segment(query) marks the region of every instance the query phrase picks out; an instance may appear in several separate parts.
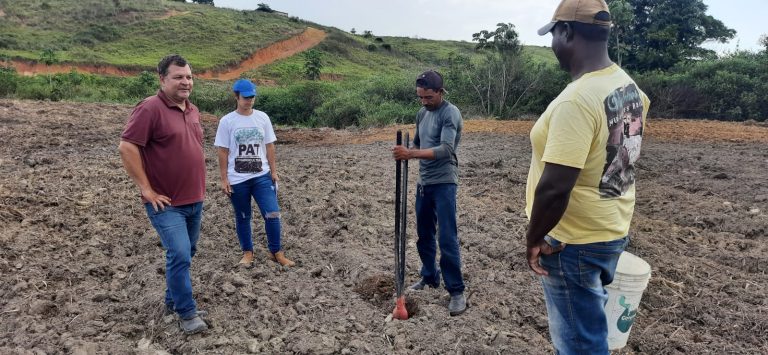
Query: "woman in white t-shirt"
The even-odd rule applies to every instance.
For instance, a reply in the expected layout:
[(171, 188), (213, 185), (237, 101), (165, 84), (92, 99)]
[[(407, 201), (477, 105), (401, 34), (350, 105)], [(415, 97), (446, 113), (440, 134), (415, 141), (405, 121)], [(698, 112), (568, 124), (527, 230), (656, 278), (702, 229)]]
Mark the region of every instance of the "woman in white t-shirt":
[(294, 262), (285, 257), (281, 244), (281, 226), (280, 211), (277, 198), (278, 176), (276, 165), (275, 146), (276, 137), (269, 117), (263, 112), (253, 109), (257, 86), (247, 79), (240, 79), (234, 83), (233, 89), (237, 102), (237, 109), (221, 118), (218, 127), (214, 145), (218, 148), (217, 153), (223, 191), (230, 197), (235, 215), (236, 232), (244, 255), (239, 263), (248, 266), (252, 265), (254, 259), (251, 224), (252, 217), (251, 198), (255, 200), (264, 219), (270, 259), (284, 266), (295, 266)]

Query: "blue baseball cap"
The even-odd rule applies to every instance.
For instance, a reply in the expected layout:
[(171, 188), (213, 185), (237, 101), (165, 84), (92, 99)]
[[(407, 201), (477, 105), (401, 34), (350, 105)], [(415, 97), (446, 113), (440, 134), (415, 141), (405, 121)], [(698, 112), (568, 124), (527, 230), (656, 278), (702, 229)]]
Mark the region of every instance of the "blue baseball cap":
[(233, 87), (233, 91), (239, 93), (243, 97), (252, 97), (257, 95), (256, 85), (247, 79), (239, 79), (234, 83)]

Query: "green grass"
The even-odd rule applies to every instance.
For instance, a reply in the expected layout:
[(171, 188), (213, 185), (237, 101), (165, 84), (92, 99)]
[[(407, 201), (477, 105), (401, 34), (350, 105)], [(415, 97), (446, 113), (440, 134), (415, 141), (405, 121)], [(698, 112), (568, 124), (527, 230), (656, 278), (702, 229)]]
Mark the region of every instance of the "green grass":
[(552, 64), (557, 64), (557, 60), (552, 51), (551, 47), (535, 46), (523, 46), (523, 54), (527, 55), (535, 61), (547, 63)]
[[(277, 123), (342, 127), (350, 125), (373, 126), (409, 122), (419, 107), (413, 88), (416, 75), (426, 69), (437, 69), (449, 75), (451, 59), (461, 56), (480, 63), (486, 55), (475, 51), (475, 43), (468, 41), (446, 41), (401, 37), (365, 37), (293, 18), (254, 11), (243, 11), (161, 0), (0, 0), (0, 8), (4, 15), (0, 24), (0, 60), (9, 58), (37, 61), (44, 50), (52, 49), (57, 59), (64, 64), (109, 65), (120, 68), (152, 71), (159, 59), (170, 53), (180, 53), (190, 62), (195, 73), (236, 65), (256, 51), (280, 40), (299, 34), (309, 26), (325, 30), (328, 36), (313, 49), (321, 52), (323, 82), (311, 82), (304, 79), (304, 57), (301, 53), (245, 73), (245, 77), (260, 80), (274, 80), (278, 86), (261, 86), (258, 104), (268, 110)], [(0, 71), (0, 88), (3, 96), (31, 99), (120, 102), (133, 103), (155, 92), (157, 84), (153, 73), (147, 73), (128, 78), (108, 77), (71, 72), (51, 76), (21, 77), (11, 70)], [(230, 82), (197, 80), (192, 100), (204, 111), (221, 114), (232, 109)], [(556, 63), (550, 49), (542, 47), (524, 47), (523, 53), (535, 62)], [(464, 109), (476, 104), (467, 90), (464, 94)], [(454, 80), (447, 87), (461, 87), (461, 83)], [(451, 98), (461, 101), (456, 91)]]
[[(174, 52), (182, 54), (200, 70), (219, 68), (240, 62), (253, 52), (274, 42), (296, 35), (305, 29), (307, 24), (277, 15), (254, 11), (242, 11), (215, 8), (210, 6), (164, 1), (112, 0), (30, 0), (22, 2), (10, 0), (0, 0), (0, 7), (5, 13), (0, 29), (0, 55), (16, 58), (37, 60), (42, 50), (48, 48), (54, 49), (57, 57), (62, 62), (86, 64), (106, 64), (126, 68), (151, 68), (166, 54)], [(170, 11), (175, 11), (178, 15), (167, 18), (161, 17)]]
[[(434, 65), (419, 60), (410, 55), (400, 52), (394, 45), (391, 51), (385, 49), (378, 43), (334, 29), (326, 29), (329, 35), (315, 49), (321, 52), (323, 68), (321, 73), (331, 75), (338, 79), (355, 81), (378, 75), (388, 75), (405, 72), (415, 74), (423, 68)], [(302, 55), (296, 55), (275, 63), (269, 64), (248, 74), (252, 77), (267, 78), (275, 80), (282, 84), (294, 82), (303, 78), (304, 59)], [(368, 49), (368, 45), (374, 45), (374, 50)]]
[[(151, 70), (160, 58), (170, 53), (180, 53), (192, 63), (195, 71), (217, 69), (237, 64), (259, 49), (299, 33), (309, 25), (326, 30), (330, 36), (317, 47), (323, 54), (323, 72), (345, 80), (354, 80), (396, 72), (416, 73), (427, 68), (440, 68), (445, 66), (452, 55), (473, 55), (474, 43), (462, 41), (441, 41), (400, 37), (365, 37), (282, 16), (255, 11), (243, 11), (164, 0), (0, 0), (0, 8), (5, 13), (0, 24), (0, 57), (23, 59), (37, 61), (44, 49), (53, 49), (59, 62), (78, 64), (111, 65), (121, 68)], [(303, 77), (303, 56), (297, 55), (251, 72), (251, 76), (270, 78), (279, 82), (293, 82)], [(526, 47), (537, 60), (554, 60), (552, 55), (543, 47)]]
[[(459, 55), (469, 56), (478, 59), (483, 55), (474, 52), (474, 43), (458, 41), (441, 41), (400, 37), (381, 37), (384, 42), (377, 42), (374, 37), (368, 38), (358, 35), (354, 35), (327, 27), (328, 37), (314, 49), (322, 53), (323, 73), (347, 81), (363, 80), (370, 77), (405, 73), (414, 77), (420, 72), (426, 69), (444, 69), (448, 64), (449, 58)], [(288, 84), (302, 79), (304, 60), (300, 54), (291, 57), (247, 73), (249, 77), (275, 80), (279, 84)], [(556, 62), (551, 50), (545, 47), (524, 47), (523, 53), (530, 56), (534, 61)], [(390, 49), (386, 49), (384, 44), (388, 44)]]

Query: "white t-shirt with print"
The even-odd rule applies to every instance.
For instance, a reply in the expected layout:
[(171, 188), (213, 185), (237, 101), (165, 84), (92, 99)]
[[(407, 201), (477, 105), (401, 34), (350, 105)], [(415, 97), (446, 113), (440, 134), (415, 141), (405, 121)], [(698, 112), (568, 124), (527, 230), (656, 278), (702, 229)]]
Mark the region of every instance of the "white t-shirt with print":
[(270, 171), (266, 153), (266, 145), (277, 140), (270, 120), (267, 114), (254, 109), (251, 115), (245, 116), (233, 111), (220, 119), (214, 144), (215, 146), (229, 149), (228, 164), (228, 180), (231, 185), (237, 184), (252, 178), (264, 175)]

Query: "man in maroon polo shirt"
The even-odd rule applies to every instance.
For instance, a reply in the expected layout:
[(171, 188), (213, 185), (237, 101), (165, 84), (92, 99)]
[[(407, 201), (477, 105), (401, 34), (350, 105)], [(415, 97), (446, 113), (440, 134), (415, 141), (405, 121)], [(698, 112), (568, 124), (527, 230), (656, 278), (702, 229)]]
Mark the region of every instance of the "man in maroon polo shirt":
[(189, 270), (200, 232), (205, 186), (205, 160), (203, 148), (203, 136), (199, 111), (189, 100), (193, 85), (191, 69), (184, 58), (178, 55), (168, 55), (160, 61), (157, 68), (161, 87), (157, 94), (147, 98), (135, 107), (122, 134), (119, 149), (125, 169), (139, 189), (149, 220), (160, 236), (166, 255), (166, 309), (178, 313), (182, 330), (189, 335), (207, 330), (208, 326), (200, 317), (205, 312), (198, 312), (192, 293), (191, 279)]

